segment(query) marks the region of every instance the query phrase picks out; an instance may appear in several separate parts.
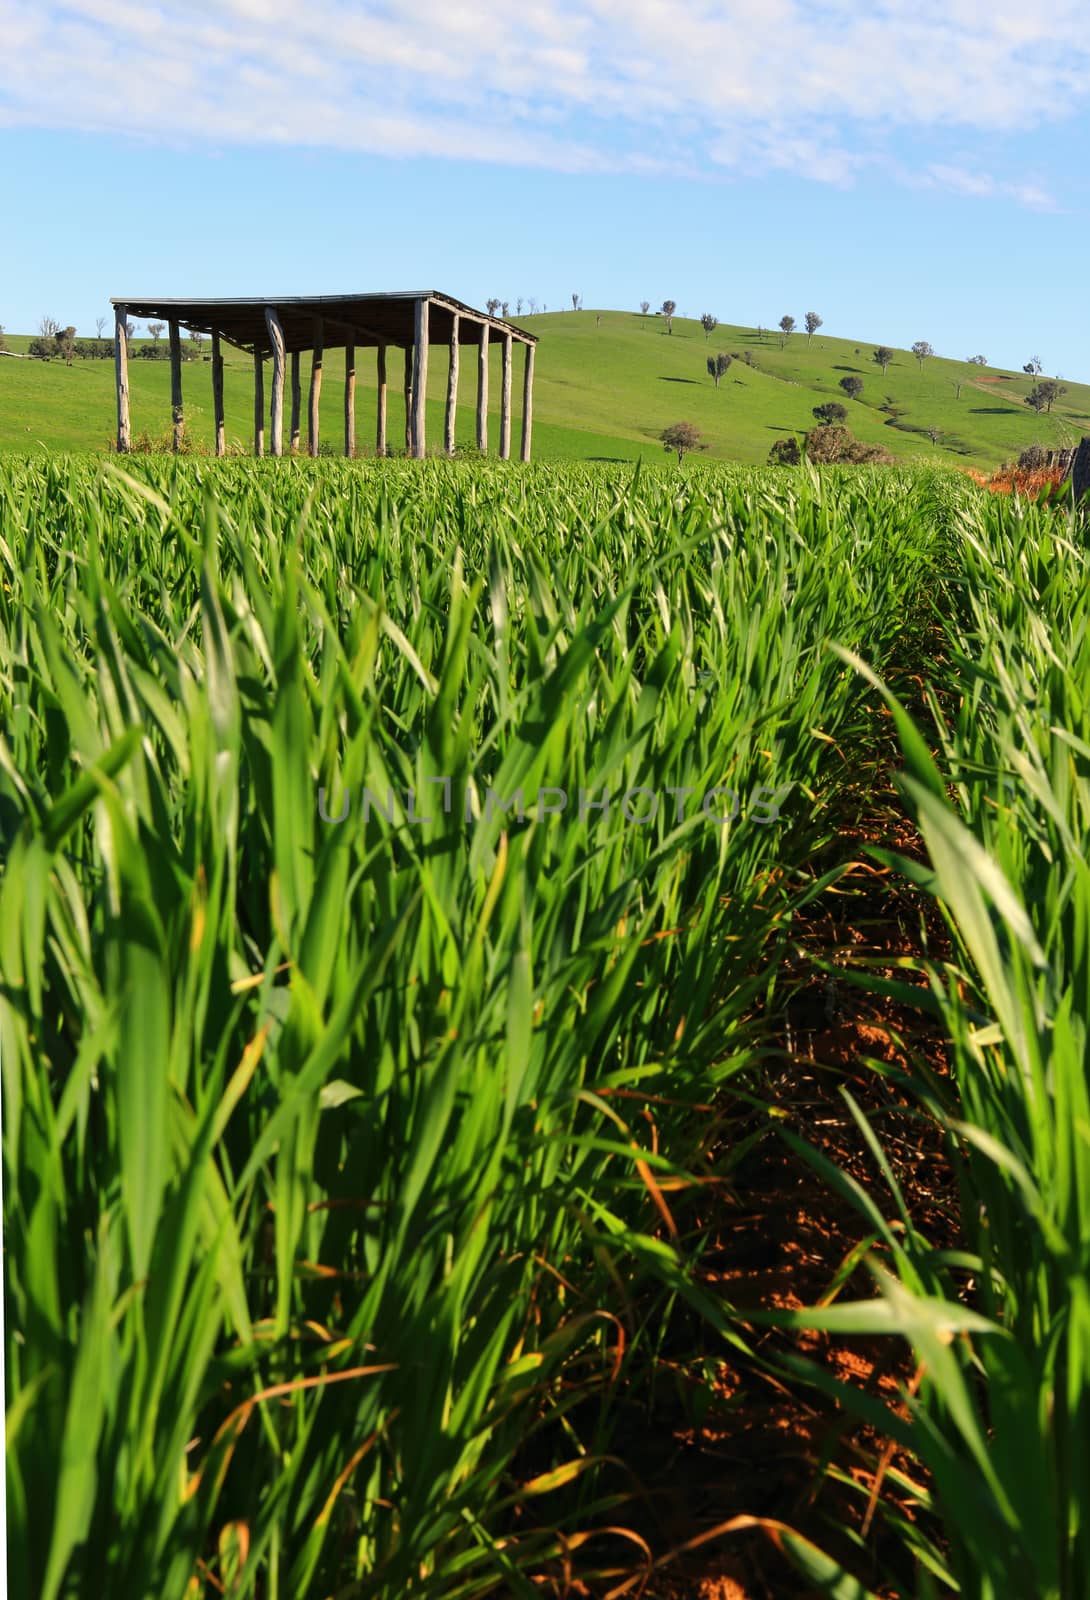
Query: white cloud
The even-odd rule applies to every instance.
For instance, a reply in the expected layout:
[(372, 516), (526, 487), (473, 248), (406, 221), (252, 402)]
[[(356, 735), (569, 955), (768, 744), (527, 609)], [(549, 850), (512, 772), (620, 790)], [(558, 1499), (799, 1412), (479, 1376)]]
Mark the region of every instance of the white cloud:
[[(1084, 105), (1090, 80), (1090, 40), (1084, 41), (1078, 0), (1054, 0), (1046, 15), (1027, 11), (1022, 0), (875, 0), (864, 16), (854, 0), (695, 0), (681, 8), (669, 0), (532, 0), (521, 6), (506, 0), (364, 0), (161, 0), (155, 8), (128, 0), (7, 0), (0, 38), (0, 122), (212, 143), (295, 143), (393, 155), (451, 157), (577, 171), (789, 171), (843, 186), (881, 157), (882, 141), (1020, 132)], [(954, 159), (931, 162), (921, 180), (971, 197), (999, 197), (1040, 209), (1052, 204), (1044, 184), (1000, 180)]]

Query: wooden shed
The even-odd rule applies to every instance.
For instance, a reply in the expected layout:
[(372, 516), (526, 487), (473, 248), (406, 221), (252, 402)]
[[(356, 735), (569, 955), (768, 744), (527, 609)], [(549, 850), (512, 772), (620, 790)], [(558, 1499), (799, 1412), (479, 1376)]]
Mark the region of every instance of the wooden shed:
[(265, 454), (265, 362), (270, 363), (269, 453), (279, 456), (284, 452), (284, 397), (290, 384), (289, 449), (299, 450), (301, 413), (300, 354), (312, 352), (308, 408), (308, 450), (319, 454), (319, 401), (324, 350), (345, 349), (344, 451), (348, 457), (356, 453), (355, 383), (357, 350), (374, 348), (376, 355), (377, 399), (375, 430), (376, 454), (387, 454), (386, 411), (388, 352), (391, 347), (404, 351), (405, 449), (416, 459), (426, 456), (425, 411), (429, 346), (436, 341), (450, 346), (443, 449), (453, 455), (461, 346), (470, 343), (477, 350), (477, 448), (488, 450), (488, 344), (502, 344), (499, 456), (510, 457), (513, 345), (520, 342), (524, 348), (521, 460), (530, 460), (535, 335), (434, 290), (329, 296), (198, 299), (115, 297), (117, 414), (117, 450), (130, 449), (127, 324), (130, 317), (163, 320), (169, 328), (174, 449), (180, 449), (184, 424), (180, 329), (199, 331), (211, 335), (215, 454), (225, 454), (222, 342), (252, 353), (254, 365), (254, 453)]

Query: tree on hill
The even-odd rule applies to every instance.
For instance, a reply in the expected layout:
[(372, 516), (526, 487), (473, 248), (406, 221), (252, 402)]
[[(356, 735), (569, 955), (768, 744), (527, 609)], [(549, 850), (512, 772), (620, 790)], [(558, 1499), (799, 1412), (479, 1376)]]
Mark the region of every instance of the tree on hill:
[(41, 339), (52, 340), (60, 330), (60, 326), (56, 319), (49, 316), (43, 316), (40, 320), (38, 334)]
[(854, 438), (845, 426), (823, 426), (811, 430), (805, 437), (805, 452), (808, 460), (816, 464), (850, 463), (854, 464), (877, 463), (888, 463), (893, 460), (892, 456), (880, 446), (870, 445)]
[(809, 345), (812, 339), (813, 335), (819, 327), (823, 325), (823, 319), (815, 311), (808, 311), (805, 316), (805, 327), (807, 335), (807, 344)]
[(523, 301), (522, 297), (518, 297), (516, 301), (516, 315), (521, 315), (522, 311)]
[(888, 347), (881, 346), (875, 348), (872, 355), (872, 360), (879, 365), (884, 375), (894, 358), (894, 351)]
[(650, 308), (650, 302), (645, 300), (645, 301), (640, 302), (640, 314), (646, 317), (648, 315)]
[(950, 380), (955, 388), (955, 399), (960, 401), (960, 395), (964, 380), (961, 377)]
[(786, 315), (780, 319), (779, 327), (781, 332), (780, 348), (783, 349), (786, 340), (795, 330), (795, 320), (792, 316)]
[(155, 345), (158, 346), (160, 339), (165, 327), (164, 323), (160, 321), (149, 321), (147, 325), (148, 331), (152, 338)]
[(967, 358), (968, 363), (984, 367), (988, 365), (987, 359), (984, 355), (978, 354)]
[(710, 333), (718, 326), (718, 318), (710, 313), (704, 313), (700, 319), (701, 324), (705, 332), (706, 339), (710, 337)]
[(500, 306), (500, 300), (496, 297), (491, 297), (486, 302), (486, 310), (490, 316), (495, 316)]
[(731, 365), (732, 359), (730, 355), (722, 352), (713, 357), (709, 356), (706, 363), (707, 371), (714, 381), (717, 390), (721, 380)]
[(62, 329), (58, 329), (55, 335), (55, 342), (57, 346), (57, 352), (64, 360), (66, 365), (70, 367), (75, 353), (76, 331), (75, 326), (69, 325)]
[(773, 444), (769, 453), (768, 461), (770, 465), (797, 466), (801, 464), (801, 452), (798, 440), (795, 436), (791, 436), (778, 440)]
[(691, 422), (679, 422), (664, 429), (659, 436), (664, 448), (668, 452), (672, 451), (677, 453), (679, 466), (682, 462), (684, 454), (694, 451), (707, 449), (707, 444), (703, 441), (701, 431)]
[(937, 445), (943, 434), (943, 430), (934, 426), (925, 429), (933, 445)]
[(818, 422), (827, 425), (842, 424), (846, 422), (848, 413), (846, 406), (834, 401), (830, 401), (814, 407), (812, 414)]
[(676, 310), (676, 302), (672, 300), (664, 300), (660, 309), (666, 323), (667, 332), (672, 334), (672, 321), (673, 315)]
[(1026, 403), (1032, 407), (1039, 415), (1042, 409), (1050, 412), (1053, 404), (1061, 395), (1067, 393), (1067, 387), (1055, 380), (1049, 379), (1038, 382), (1026, 397)]
[(509, 302), (503, 301), (501, 304), (501, 315), (504, 320), (508, 319), (509, 309)]
[(912, 354), (917, 358), (921, 372), (926, 360), (934, 355), (934, 351), (931, 345), (927, 341), (921, 340), (914, 343), (911, 348)]
[(840, 386), (850, 399), (857, 400), (864, 387), (863, 380), (856, 376), (850, 375), (840, 379)]
[(1043, 365), (1040, 357), (1035, 355), (1023, 366), (1023, 371), (1032, 376), (1039, 376), (1043, 370)]
[(581, 297), (577, 293), (573, 293), (571, 297), (573, 310), (578, 310), (582, 308)]
[(107, 319), (101, 316), (96, 319), (96, 337), (102, 341)]

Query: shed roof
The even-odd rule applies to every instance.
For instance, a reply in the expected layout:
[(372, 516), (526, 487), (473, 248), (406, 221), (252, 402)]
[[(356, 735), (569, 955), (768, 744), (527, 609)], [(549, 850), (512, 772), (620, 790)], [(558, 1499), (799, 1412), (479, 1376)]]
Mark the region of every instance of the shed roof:
[(488, 315), (436, 290), (309, 296), (275, 296), (180, 299), (131, 296), (112, 297), (114, 307), (124, 307), (127, 316), (179, 321), (188, 328), (208, 333), (217, 332), (229, 343), (250, 351), (270, 348), (265, 321), (265, 307), (275, 308), (283, 329), (286, 349), (290, 352), (309, 350), (314, 344), (314, 318), (321, 317), (326, 348), (353, 344), (364, 347), (382, 344), (411, 347), (415, 336), (415, 303), (422, 298), (429, 302), (429, 343), (449, 342), (457, 313), (459, 342), (478, 342), (482, 323), (487, 326), (490, 343), (508, 336), (527, 344), (536, 344), (537, 336), (507, 321)]

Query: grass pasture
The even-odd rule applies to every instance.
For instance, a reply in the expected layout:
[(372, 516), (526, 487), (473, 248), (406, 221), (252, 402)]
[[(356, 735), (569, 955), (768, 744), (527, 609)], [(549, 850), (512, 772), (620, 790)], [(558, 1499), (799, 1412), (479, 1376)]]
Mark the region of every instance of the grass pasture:
[[(14, 1595), (454, 1600), (563, 1593), (671, 1595), (672, 1548), (651, 1538), (639, 1481), (615, 1450), (634, 1414), (653, 1419), (661, 1384), (677, 1386), (698, 1435), (746, 1407), (715, 1384), (725, 1359), (828, 1402), (867, 1432), (857, 1478), (822, 1444), (809, 1467), (843, 1496), (799, 1530), (740, 1497), (690, 1527), (710, 1550), (755, 1518), (802, 1592), (865, 1600), (1081, 1600), (1090, 1589), (1087, 1374), (1090, 1369), (1090, 1106), (1087, 1102), (1090, 918), (1090, 621), (1085, 538), (1063, 510), (986, 496), (954, 472), (589, 465), (13, 458), (0, 463), (0, 1041), (2, 1051), (9, 1556)], [(925, 1011), (945, 1042), (944, 1060), (859, 1065), (944, 1151), (956, 1176), (948, 1240), (933, 1238), (884, 1141), (900, 1123), (864, 1112), (849, 1077), (830, 1072), (829, 1098), (863, 1141), (866, 1179), (841, 1171), (768, 1109), (773, 1085), (814, 1064), (783, 1045), (783, 1023), (808, 917), (833, 907), (860, 859), (944, 923), (949, 941), (875, 970), (838, 946), (827, 973), (846, 994), (890, 996)], [(813, 1304), (733, 1295), (705, 1258), (711, 1214), (761, 1222), (750, 1162), (780, 1143), (859, 1214), (857, 1241)], [(908, 1374), (891, 1393), (835, 1375), (795, 1333), (881, 1341)], [(918, 857), (890, 847), (909, 827), (923, 844)], [(862, 807), (888, 831), (852, 833)]]
[[(882, 446), (900, 460), (993, 468), (1037, 441), (1055, 447), (1076, 443), (1090, 427), (1090, 386), (1071, 382), (1051, 413), (1036, 415), (1024, 402), (1033, 382), (1027, 375), (936, 356), (920, 367), (910, 352), (899, 349), (885, 374), (871, 359), (876, 342), (794, 333), (781, 348), (779, 333), (723, 324), (707, 339), (698, 321), (676, 317), (668, 335), (661, 318), (617, 311), (579, 311), (518, 318), (540, 340), (535, 373), (534, 455), (539, 460), (623, 461), (661, 457), (660, 432), (671, 423), (687, 419), (702, 429), (710, 458), (764, 464), (775, 440), (813, 427), (812, 408), (834, 398), (849, 405), (849, 426), (859, 439)], [(115, 434), (112, 362), (39, 363), (0, 357), (0, 451), (106, 450)], [(132, 358), (129, 365), (133, 431), (164, 439), (170, 420), (169, 363)], [(246, 451), (253, 447), (252, 358), (224, 346), (227, 436)], [(195, 439), (212, 439), (210, 361), (185, 362), (182, 384), (188, 424)], [(321, 437), (337, 451), (343, 446), (343, 352), (333, 349), (324, 356)], [(375, 361), (372, 351), (357, 355), (357, 444), (360, 455), (373, 451)], [(442, 445), (447, 362), (445, 347), (435, 346), (429, 361), (428, 436), (434, 450)], [(476, 359), (463, 359), (457, 441), (462, 447), (475, 444)], [(397, 448), (405, 436), (399, 352), (393, 352), (388, 375), (389, 445)], [(755, 365), (735, 360), (717, 390), (705, 370), (708, 354), (749, 350)], [(491, 448), (498, 447), (500, 351), (494, 344), (490, 353)], [(517, 456), (521, 412), (521, 357), (515, 352), (513, 449)], [(863, 378), (860, 400), (847, 402), (838, 384), (847, 375)], [(8, 338), (12, 350), (25, 351), (28, 338)], [(899, 409), (895, 418), (879, 409), (889, 400)], [(309, 383), (309, 361), (302, 358), (303, 384)], [(941, 430), (936, 444), (924, 430)]]

